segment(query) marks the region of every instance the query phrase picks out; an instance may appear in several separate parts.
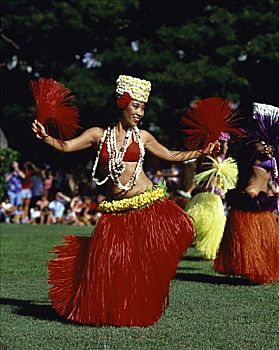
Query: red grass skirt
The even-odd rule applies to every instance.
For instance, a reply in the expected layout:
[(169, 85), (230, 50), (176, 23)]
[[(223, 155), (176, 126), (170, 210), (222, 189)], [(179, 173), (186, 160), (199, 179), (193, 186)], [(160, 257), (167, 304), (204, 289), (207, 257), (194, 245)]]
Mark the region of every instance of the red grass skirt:
[(253, 283), (260, 284), (267, 283), (271, 283), (279, 279), (279, 234), (275, 214), (269, 211), (261, 211), (255, 212), (230, 209), (223, 237), (214, 265), (214, 271), (228, 275), (237, 275), (245, 277)]
[(66, 236), (64, 245), (55, 247), (54, 251), (58, 256), (49, 262), (49, 282), (52, 286), (49, 292), (50, 299), (55, 310), (66, 319), (82, 324), (126, 326), (146, 326), (154, 324), (161, 316), (167, 305), (170, 281), (175, 275), (179, 258), (192, 243), (194, 233), (191, 221), (188, 215), (172, 201), (167, 199), (156, 201), (146, 208), (118, 214), (104, 214), (99, 220), (91, 237)]

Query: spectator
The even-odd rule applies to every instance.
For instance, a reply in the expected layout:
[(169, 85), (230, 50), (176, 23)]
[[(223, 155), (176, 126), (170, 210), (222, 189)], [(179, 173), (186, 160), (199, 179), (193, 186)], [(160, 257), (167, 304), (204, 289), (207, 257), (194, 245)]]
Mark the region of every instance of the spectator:
[(26, 223), (28, 218), (27, 216), (26, 218), (25, 211), (23, 205), (20, 205), (16, 207), (14, 211), (13, 222), (13, 223), (18, 224)]
[(7, 192), (10, 199), (11, 204), (14, 206), (22, 204), (21, 189), (22, 191), (22, 181), (25, 177), (25, 175), (19, 168), (19, 163), (16, 161), (14, 161), (11, 166), (10, 171), (6, 176), (7, 186), (8, 184)]
[(73, 197), (70, 203), (70, 207), (75, 213), (77, 217), (78, 217), (81, 211), (83, 206), (83, 202), (80, 196), (81, 195), (75, 195), (77, 196)]
[(36, 205), (35, 207), (30, 209), (30, 217), (29, 224), (38, 224), (40, 223), (40, 219), (41, 215), (40, 207)]
[(61, 193), (59, 192), (57, 192), (55, 196), (55, 199), (49, 203), (50, 215), (49, 215), (47, 223), (63, 223), (63, 216), (65, 208), (65, 206), (61, 197)]
[(96, 197), (96, 204), (97, 206), (95, 212), (92, 217), (92, 223), (95, 224), (96, 224), (101, 217), (102, 216), (102, 212), (99, 208), (99, 204), (106, 199), (105, 195), (101, 193), (98, 193)]
[(41, 213), (41, 218), (40, 222), (41, 224), (45, 224), (47, 222), (47, 218), (48, 218), (50, 212), (49, 211), (48, 204), (49, 206), (49, 201), (45, 195), (42, 195), (40, 199), (36, 202), (36, 205), (39, 206)]
[(71, 198), (70, 197), (66, 195), (61, 192), (57, 192), (58, 197), (59, 195), (60, 200), (65, 206), (69, 206), (70, 202), (71, 202)]
[(72, 225), (77, 225), (78, 223), (78, 219), (74, 211), (69, 208), (68, 209), (67, 208), (64, 216), (63, 219), (63, 224)]
[(36, 206), (37, 205), (39, 206), (41, 211), (46, 208), (47, 208), (49, 204), (49, 200), (48, 200), (46, 195), (42, 195), (40, 199), (36, 202)]
[(93, 181), (89, 181), (88, 175), (87, 177), (85, 173), (81, 173), (80, 176), (79, 188), (79, 192), (82, 196), (86, 195), (91, 194), (91, 187), (92, 189), (91, 182)]
[(169, 192), (173, 192), (173, 193), (177, 190), (179, 182), (179, 170), (177, 166), (173, 162), (170, 167), (162, 170), (157, 170), (156, 175), (160, 178), (164, 178), (167, 184), (167, 185)]
[(1, 204), (1, 222), (10, 223), (12, 222), (12, 218), (14, 213), (14, 207), (10, 200), (10, 197), (8, 196), (6, 196), (4, 201)]
[(78, 185), (79, 186), (74, 175), (73, 171), (71, 169), (70, 171), (67, 175), (66, 173), (66, 187), (71, 194), (75, 194), (78, 189)]
[(31, 177), (32, 187), (32, 200), (31, 205), (34, 206), (36, 202), (40, 199), (44, 192), (44, 185), (40, 169), (34, 166), (34, 171)]
[(186, 191), (179, 189), (178, 189), (173, 193), (170, 194), (169, 198), (176, 202), (176, 204), (180, 206), (183, 210), (190, 201), (192, 197), (192, 192), (195, 188), (195, 184), (193, 183), (192, 187), (188, 190), (190, 191)]
[(42, 171), (42, 176), (44, 180), (43, 179), (44, 183), (44, 191), (47, 196), (52, 187), (53, 181), (53, 175), (52, 170), (48, 169), (45, 173), (45, 175)]
[(91, 197), (87, 196), (84, 199), (83, 206), (82, 204), (82, 209), (79, 215), (79, 224), (88, 226), (91, 225), (91, 224), (93, 220), (93, 216), (94, 212), (97, 208), (97, 204), (93, 202), (92, 201)]
[(21, 193), (23, 208), (25, 217), (28, 218), (29, 212), (29, 208), (32, 195), (31, 189), (32, 187), (31, 176), (33, 172), (34, 168), (33, 167), (33, 163), (29, 162), (24, 163), (24, 167), (23, 165), (24, 170), (23, 171), (25, 175), (25, 177), (22, 181), (22, 186)]
[(64, 187), (66, 178), (65, 179), (65, 175), (60, 169), (55, 172), (52, 183), (52, 193), (54, 190), (54, 194), (55, 193), (62, 190), (63, 191), (64, 191)]

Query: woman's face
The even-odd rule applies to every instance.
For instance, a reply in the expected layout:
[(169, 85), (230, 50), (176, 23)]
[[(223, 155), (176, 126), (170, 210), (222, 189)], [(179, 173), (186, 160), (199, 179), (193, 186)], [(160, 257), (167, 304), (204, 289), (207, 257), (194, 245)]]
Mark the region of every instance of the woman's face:
[(122, 112), (121, 122), (125, 125), (131, 127), (137, 126), (141, 119), (143, 118), (144, 114), (145, 107), (145, 103), (136, 101), (137, 100), (132, 100), (129, 104)]
[(273, 149), (271, 145), (267, 145), (264, 141), (259, 141), (261, 142), (256, 143), (256, 150), (262, 154), (263, 155), (270, 157), (272, 157), (273, 151)]

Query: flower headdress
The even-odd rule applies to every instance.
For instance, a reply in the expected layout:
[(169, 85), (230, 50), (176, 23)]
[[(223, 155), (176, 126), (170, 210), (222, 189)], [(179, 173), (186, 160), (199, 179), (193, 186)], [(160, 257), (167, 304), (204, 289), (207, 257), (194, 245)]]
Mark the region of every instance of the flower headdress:
[(116, 85), (117, 101), (117, 106), (122, 109), (126, 108), (132, 99), (145, 103), (147, 102), (151, 89), (151, 85), (150, 81), (145, 80), (125, 75), (120, 75), (116, 81), (117, 87)]
[(224, 141), (225, 142), (230, 140), (230, 134), (226, 132), (221, 132), (219, 138), (220, 141)]
[(273, 150), (273, 156), (275, 159), (277, 164), (279, 164), (279, 108), (271, 105), (257, 103), (253, 103), (253, 118), (256, 123), (255, 130), (249, 132), (248, 134), (247, 143), (261, 142), (262, 141), (267, 145), (272, 146)]

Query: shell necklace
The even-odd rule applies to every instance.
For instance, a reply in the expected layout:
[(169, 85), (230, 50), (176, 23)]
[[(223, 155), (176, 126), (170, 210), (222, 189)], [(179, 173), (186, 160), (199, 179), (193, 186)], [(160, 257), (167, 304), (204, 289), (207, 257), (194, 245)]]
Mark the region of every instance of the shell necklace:
[[(128, 191), (135, 185), (142, 170), (145, 152), (144, 145), (141, 140), (139, 129), (136, 126), (132, 128), (127, 129), (123, 144), (121, 148), (118, 153), (116, 146), (116, 126), (113, 128), (108, 127), (104, 132), (102, 136), (96, 158), (93, 166), (92, 173), (92, 180), (98, 185), (102, 185), (108, 181), (111, 178), (114, 184), (118, 186), (121, 190)], [(133, 173), (129, 180), (124, 185), (119, 179), (125, 170), (125, 163), (123, 159), (127, 150), (133, 131), (134, 133), (136, 142), (138, 143), (140, 151), (140, 155)], [(109, 156), (108, 165), (109, 174), (102, 180), (97, 179), (95, 176), (102, 146), (106, 140), (107, 148)]]

